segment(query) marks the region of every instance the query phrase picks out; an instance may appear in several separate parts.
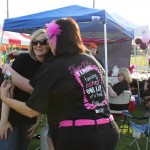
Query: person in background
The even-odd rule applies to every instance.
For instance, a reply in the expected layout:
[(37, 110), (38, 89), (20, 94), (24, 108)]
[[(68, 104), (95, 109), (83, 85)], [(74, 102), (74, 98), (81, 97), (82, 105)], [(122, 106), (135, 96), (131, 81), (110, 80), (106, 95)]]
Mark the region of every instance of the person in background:
[(149, 79), (145, 81), (144, 86), (144, 90), (141, 94), (142, 98), (143, 96), (145, 100), (146, 100), (150, 99), (150, 78), (147, 78)]
[(98, 62), (100, 63), (103, 68), (105, 68), (105, 66), (102, 59), (101, 58), (97, 56), (98, 50), (97, 49), (97, 45), (94, 43), (90, 43), (89, 48), (89, 49)]
[(143, 97), (145, 101), (146, 105), (146, 109), (149, 110), (143, 115), (146, 116), (150, 116), (150, 77), (149, 79), (145, 81), (144, 85), (144, 89), (141, 93), (141, 97)]
[[(17, 56), (14, 61), (11, 69), (11, 66), (7, 64), (6, 63), (3, 67), (3, 71), (4, 75), (8, 70), (11, 74), (12, 82), (13, 85), (15, 85), (13, 91), (13, 97), (18, 99), (22, 102), (25, 102), (29, 97), (33, 90), (33, 86), (29, 85), (29, 81), (36, 73), (39, 68), (42, 64), (51, 54), (51, 52), (48, 43), (46, 34), (46, 30), (42, 29), (40, 29), (35, 32), (32, 35), (29, 49), (29, 53), (23, 53)], [(38, 126), (40, 121), (40, 117), (29, 118), (22, 115), (11, 109), (9, 113), (9, 107), (3, 103), (2, 106), (2, 110), (0, 126), (0, 138), (1, 136), (0, 144), (1, 150), (26, 150), (29, 148), (29, 144)]]
[(15, 99), (8, 97), (8, 92), (11, 85), (4, 81), (1, 87), (1, 97), (2, 101), (20, 113), (32, 118), (33, 117), (37, 116), (41, 113), (46, 113), (51, 121), (53, 125), (57, 124), (59, 128), (59, 132), (58, 137), (56, 148), (58, 150), (84, 150), (82, 149), (91, 150), (95, 150), (99, 149), (106, 150), (115, 150), (118, 142), (119, 136), (119, 131), (113, 117), (110, 113), (108, 105), (101, 71), (102, 69), (101, 65), (91, 56), (85, 53), (86, 49), (82, 42), (80, 31), (77, 23), (71, 18), (61, 18), (50, 23), (46, 25), (47, 29), (47, 33), (49, 40), (49, 45), (53, 54), (57, 58), (52, 62), (47, 64), (43, 70), (41, 74), (41, 80), (35, 88), (33, 92), (27, 102), (21, 102)]
[(124, 90), (130, 90), (130, 84), (132, 81), (132, 80), (129, 70), (126, 68), (120, 68), (118, 72), (118, 78), (119, 82), (115, 84), (113, 84), (110, 82), (109, 81), (108, 92), (111, 97), (116, 97), (120, 95)]

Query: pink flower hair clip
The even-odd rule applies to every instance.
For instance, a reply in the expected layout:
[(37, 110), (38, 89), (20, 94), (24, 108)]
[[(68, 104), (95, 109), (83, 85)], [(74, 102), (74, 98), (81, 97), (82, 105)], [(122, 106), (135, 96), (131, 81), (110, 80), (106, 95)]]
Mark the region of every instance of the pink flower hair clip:
[(56, 46), (57, 36), (58, 35), (60, 35), (62, 31), (60, 28), (60, 25), (56, 24), (55, 22), (51, 22), (51, 23), (46, 24), (46, 28), (47, 34), (49, 39), (51, 39), (52, 44)]

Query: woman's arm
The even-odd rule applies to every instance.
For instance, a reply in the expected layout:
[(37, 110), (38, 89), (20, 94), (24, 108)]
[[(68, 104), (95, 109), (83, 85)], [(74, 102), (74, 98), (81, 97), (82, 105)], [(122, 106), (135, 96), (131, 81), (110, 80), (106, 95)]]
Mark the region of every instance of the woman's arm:
[(7, 135), (9, 128), (12, 133), (13, 129), (12, 126), (8, 120), (9, 113), (10, 109), (10, 107), (4, 103), (2, 103), (1, 119), (0, 122), (0, 137), (1, 141), (4, 137), (4, 139), (7, 139)]
[(36, 111), (35, 111), (27, 106), (24, 102), (21, 102), (15, 99), (10, 98), (3, 96), (1, 98), (3, 102), (13, 109), (20, 113), (21, 114), (26, 116), (30, 118), (37, 117), (39, 114), (40, 116), (40, 113)]
[[(1, 122), (7, 122), (8, 120), (9, 115), (10, 107), (4, 103), (2, 103), (1, 112)], [(9, 97), (13, 97), (14, 90), (15, 88), (15, 86), (12, 82), (11, 88), (7, 96)]]
[(28, 135), (26, 136), (30, 139), (32, 139), (40, 123), (41, 119), (41, 115), (40, 114), (37, 118), (36, 123), (31, 126), (31, 127), (28, 131)]
[(114, 98), (118, 96), (115, 91), (114, 91), (110, 85), (108, 85), (108, 92), (110, 96)]
[[(10, 109), (10, 107), (4, 103), (2, 103), (1, 112), (0, 128), (1, 133), (0, 131), (0, 138), (3, 139), (3, 138), (7, 139), (7, 133), (9, 129), (12, 131), (13, 131), (13, 129), (9, 121), (8, 121)], [(10, 89), (10, 93), (8, 93), (9, 98), (11, 95), (13, 98), (14, 89), (15, 87), (12, 83), (12, 88)]]
[(24, 77), (19, 74), (14, 70), (13, 70), (9, 64), (4, 64), (3, 69), (2, 67), (2, 71), (5, 75), (7, 69), (11, 74), (12, 80), (15, 85), (20, 89), (30, 94), (32, 93), (33, 89), (33, 88), (29, 83), (30, 80)]
[(8, 85), (6, 81), (4, 81), (1, 86), (1, 100), (10, 107), (15, 110), (21, 114), (31, 118), (36, 117), (40, 115), (40, 113), (28, 107), (25, 103), (26, 102), (22, 102), (8, 97), (9, 90), (11, 87), (11, 86), (9, 83)]

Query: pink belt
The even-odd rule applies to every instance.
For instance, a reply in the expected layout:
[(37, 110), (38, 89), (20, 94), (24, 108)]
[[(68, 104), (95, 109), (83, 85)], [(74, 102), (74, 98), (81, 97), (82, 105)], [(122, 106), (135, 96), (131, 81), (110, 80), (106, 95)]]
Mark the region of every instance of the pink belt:
[(112, 115), (111, 114), (109, 118), (103, 118), (95, 120), (85, 119), (71, 120), (64, 120), (59, 123), (59, 127), (63, 127), (78, 126), (83, 126), (90, 125), (94, 125), (98, 124), (96, 125), (104, 124), (108, 123), (114, 120)]

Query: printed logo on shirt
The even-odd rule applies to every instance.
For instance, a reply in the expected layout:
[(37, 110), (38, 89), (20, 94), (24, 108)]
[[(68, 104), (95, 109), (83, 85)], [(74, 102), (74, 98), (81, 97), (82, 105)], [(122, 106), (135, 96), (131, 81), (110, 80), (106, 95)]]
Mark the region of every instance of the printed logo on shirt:
[[(81, 62), (83, 63), (81, 64), (87, 64), (85, 65), (80, 65), (80, 67), (78, 67), (74, 68), (74, 74), (75, 78), (82, 88), (84, 100), (84, 105), (87, 109), (91, 110), (95, 110), (96, 113), (104, 112), (104, 109), (100, 106), (103, 106), (107, 104), (107, 101), (106, 96), (104, 92), (104, 88), (101, 74), (100, 69), (95, 65), (90, 64), (86, 62), (86, 63)], [(72, 70), (70, 70), (71, 72), (72, 74)]]

